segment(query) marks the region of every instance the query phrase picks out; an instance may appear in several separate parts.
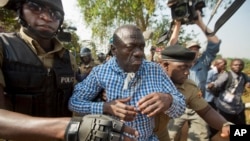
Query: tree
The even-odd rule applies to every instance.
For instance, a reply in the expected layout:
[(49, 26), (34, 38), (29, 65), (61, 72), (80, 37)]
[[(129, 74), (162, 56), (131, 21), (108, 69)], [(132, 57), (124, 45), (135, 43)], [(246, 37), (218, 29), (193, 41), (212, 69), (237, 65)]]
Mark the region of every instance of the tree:
[[(103, 0), (78, 0), (79, 5), (82, 11), (84, 19), (86, 25), (92, 29), (92, 37), (100, 39), (100, 42), (109, 39), (112, 34), (112, 30), (122, 24), (133, 23), (140, 27), (142, 31), (152, 28), (156, 29), (154, 36), (154, 44), (157, 38), (165, 31), (169, 29), (170, 23), (170, 17), (166, 13), (167, 6), (165, 0), (120, 0), (122, 1), (115, 0), (111, 0), (107, 1)], [(218, 0), (207, 0), (206, 3), (210, 8), (214, 7), (217, 1)], [(228, 6), (232, 0), (226, 2), (222, 2), (222, 6)], [(188, 39), (187, 38), (183, 36), (183, 40)], [(183, 35), (184, 31), (180, 32)]]
[(156, 11), (156, 4), (155, 0), (120, 0), (122, 1), (115, 0), (111, 0), (107, 1), (103, 0), (78, 0), (80, 6), (84, 15), (84, 21), (86, 22), (87, 26), (91, 26), (93, 36), (98, 37), (102, 41), (107, 38), (110, 38), (111, 33), (114, 28), (122, 24), (129, 23), (133, 23), (137, 25), (141, 28), (142, 31), (145, 31), (147, 27), (149, 27), (155, 20), (153, 19), (155, 11)]
[(16, 14), (15, 12), (11, 10), (7, 10), (3, 8), (0, 8), (0, 28), (1, 28), (5, 31), (14, 31), (18, 30), (20, 26), (19, 25), (16, 20)]

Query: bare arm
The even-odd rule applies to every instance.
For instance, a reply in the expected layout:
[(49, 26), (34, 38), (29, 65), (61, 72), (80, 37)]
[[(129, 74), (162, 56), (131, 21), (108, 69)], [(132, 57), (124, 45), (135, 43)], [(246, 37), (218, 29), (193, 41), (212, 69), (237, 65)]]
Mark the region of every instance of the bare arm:
[(172, 33), (169, 41), (169, 45), (175, 45), (178, 41), (179, 34), (181, 26), (181, 22), (176, 20), (173, 28), (173, 33)]
[(5, 129), (0, 131), (0, 135), (2, 138), (14, 140), (18, 140), (29, 141), (29, 140), (44, 141), (54, 139), (59, 139), (63, 140), (64, 136), (65, 130), (70, 120), (70, 118), (43, 118), (33, 117), (26, 115), (9, 111), (1, 109), (0, 110), (0, 129)]
[[(205, 31), (209, 32), (207, 33), (212, 33), (212, 30), (207, 27), (204, 23), (202, 19), (200, 11), (197, 11), (198, 15), (198, 20), (195, 21), (195, 22), (200, 28), (203, 32), (205, 35)], [(208, 36), (206, 35), (208, 41), (215, 43), (219, 43), (220, 41), (218, 37), (216, 35), (212, 36)]]
[(223, 125), (229, 122), (221, 115), (216, 111), (209, 105), (207, 106), (203, 109), (198, 111), (196, 111), (202, 118), (203, 119), (208, 123), (208, 125), (220, 131), (222, 131), (221, 136), (224, 137), (228, 137), (230, 133), (230, 126), (228, 125), (224, 126), (226, 125)]
[(227, 120), (217, 112), (209, 105), (207, 106), (201, 110), (197, 111), (198, 114), (212, 127), (218, 130), (222, 130), (221, 129), (223, 125), (223, 124), (227, 122)]

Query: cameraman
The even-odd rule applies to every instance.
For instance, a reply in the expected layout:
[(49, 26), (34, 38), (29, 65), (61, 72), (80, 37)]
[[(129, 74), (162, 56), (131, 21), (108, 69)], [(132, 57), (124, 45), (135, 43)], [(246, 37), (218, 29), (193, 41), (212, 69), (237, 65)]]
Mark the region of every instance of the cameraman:
[[(202, 30), (202, 31), (207, 38), (207, 46), (205, 51), (201, 54), (199, 53), (201, 47), (200, 46), (197, 42), (193, 41), (187, 42), (185, 47), (196, 53), (196, 56), (194, 60), (193, 65), (190, 69), (190, 71), (189, 78), (194, 81), (201, 91), (201, 96), (206, 93), (205, 92), (205, 88), (208, 70), (209, 70), (211, 63), (215, 58), (217, 53), (219, 52), (220, 44), (221, 42), (216, 35), (210, 35), (206, 34), (213, 32), (204, 24), (200, 11), (196, 11), (198, 15), (198, 19), (193, 22)], [(194, 111), (190, 109), (186, 108), (185, 114), (178, 118), (170, 120), (168, 125), (169, 133), (171, 139), (172, 141), (176, 137), (177, 133), (181, 129), (185, 122), (186, 121), (188, 121), (190, 126), (189, 131), (188, 140), (196, 140), (209, 141), (209, 132), (207, 125), (204, 120), (200, 118), (198, 114)], [(180, 32), (181, 23), (180, 21), (176, 21), (174, 27), (172, 35), (171, 35), (169, 43), (172, 45), (176, 44), (178, 40), (179, 30)]]

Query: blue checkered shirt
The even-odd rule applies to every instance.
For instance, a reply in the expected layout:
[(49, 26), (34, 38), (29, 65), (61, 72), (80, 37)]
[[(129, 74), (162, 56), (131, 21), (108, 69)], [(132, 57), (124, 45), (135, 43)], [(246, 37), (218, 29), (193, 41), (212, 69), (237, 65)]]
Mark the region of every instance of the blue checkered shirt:
[[(153, 92), (168, 93), (172, 95), (173, 99), (172, 105), (166, 112), (169, 116), (174, 118), (178, 117), (183, 114), (186, 106), (185, 103), (185, 99), (183, 95), (179, 93), (169, 78), (158, 64), (144, 60), (139, 70), (135, 73), (135, 77), (128, 83), (128, 88), (124, 90), (123, 88), (125, 77), (126, 79), (127, 74), (120, 68), (116, 62), (116, 57), (114, 57), (106, 63), (98, 66), (94, 67), (91, 72), (86, 79), (76, 85), (74, 89), (73, 94), (69, 102), (69, 109), (75, 112), (82, 114), (103, 114), (103, 102), (95, 102), (91, 101), (98, 95), (101, 90), (105, 89), (106, 91), (107, 101), (112, 101), (117, 99), (124, 98), (131, 96), (133, 98), (126, 104), (132, 105), (136, 107), (136, 103), (142, 98), (148, 94)], [(126, 122), (127, 125), (137, 129), (139, 133), (139, 141), (158, 141), (157, 137), (153, 133), (154, 123), (154, 119), (150, 118), (145, 115), (139, 113), (135, 120), (131, 122)]]

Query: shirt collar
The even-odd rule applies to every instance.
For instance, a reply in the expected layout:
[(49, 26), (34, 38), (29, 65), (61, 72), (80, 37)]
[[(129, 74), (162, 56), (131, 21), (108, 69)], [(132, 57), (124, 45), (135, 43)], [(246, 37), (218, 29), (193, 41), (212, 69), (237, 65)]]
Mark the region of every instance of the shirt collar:
[[(31, 47), (32, 47), (33, 50), (36, 54), (41, 53), (45, 53), (45, 52), (38, 43), (38, 42), (25, 33), (24, 34), (23, 27), (21, 27), (20, 32), (20, 37)], [(52, 42), (54, 42), (55, 47), (53, 51), (50, 53), (58, 52), (59, 56), (62, 57), (65, 51), (65, 47), (64, 49), (63, 46), (60, 41), (56, 38), (54, 38), (53, 37)]]
[(182, 84), (174, 84), (178, 90), (180, 90), (178, 89), (184, 90), (184, 83)]

